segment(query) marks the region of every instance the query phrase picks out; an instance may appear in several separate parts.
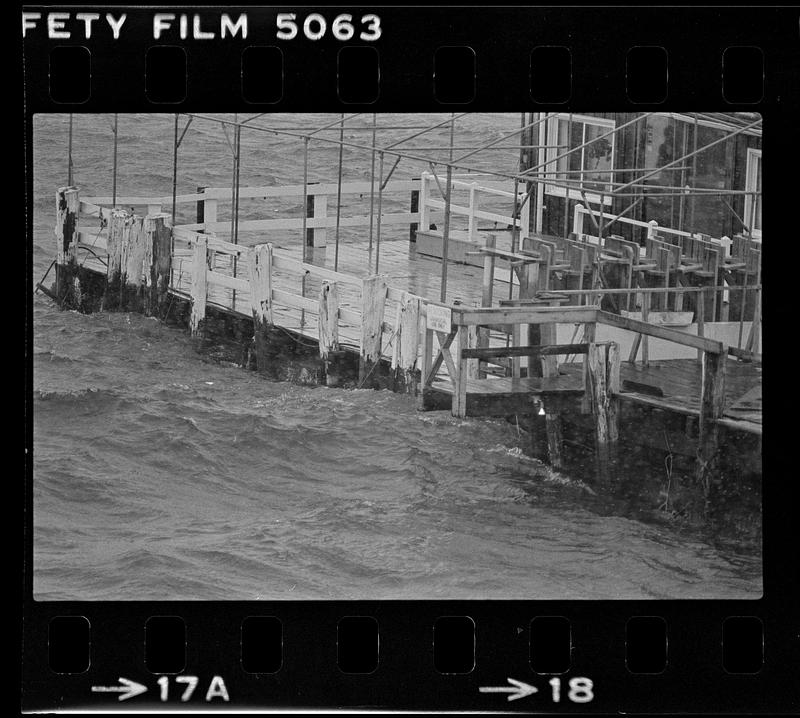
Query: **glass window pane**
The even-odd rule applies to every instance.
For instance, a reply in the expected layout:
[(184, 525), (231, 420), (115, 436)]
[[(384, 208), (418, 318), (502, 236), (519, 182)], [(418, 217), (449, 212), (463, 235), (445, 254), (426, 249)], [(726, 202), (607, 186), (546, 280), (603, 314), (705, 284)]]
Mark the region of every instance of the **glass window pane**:
[[(607, 184), (611, 179), (611, 173), (601, 171), (612, 169), (613, 156), (612, 135), (593, 142), (584, 149), (584, 170), (588, 171), (587, 177), (586, 187), (591, 189), (608, 191), (609, 188)], [(586, 142), (610, 132), (610, 128), (595, 125), (586, 125)]]

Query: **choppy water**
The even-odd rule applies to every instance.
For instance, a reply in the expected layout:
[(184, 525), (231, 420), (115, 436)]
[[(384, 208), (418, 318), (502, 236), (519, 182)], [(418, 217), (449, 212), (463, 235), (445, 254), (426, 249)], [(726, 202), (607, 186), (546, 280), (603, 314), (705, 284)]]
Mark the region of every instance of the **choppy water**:
[[(308, 388), (267, 381), (251, 372), (210, 362), (194, 351), (186, 335), (139, 315), (62, 312), (40, 294), (34, 299), (34, 478), (34, 590), (38, 599), (473, 598), (621, 598), (758, 597), (761, 587), (759, 555), (722, 548), (698, 532), (621, 514), (590, 488), (522, 455), (525, 440), (505, 421), (457, 420), (445, 412), (417, 413), (410, 398), (385, 392)], [(170, 194), (172, 125), (170, 117), (120, 117), (120, 194)], [(34, 280), (40, 279), (53, 257), (53, 192), (65, 182), (67, 116), (38, 117), (35, 122)], [(75, 175), (84, 195), (110, 194), (110, 116), (75, 117)], [(229, 184), (230, 157), (219, 129), (193, 126), (182, 149), (178, 192), (190, 192), (199, 184)], [(245, 137), (246, 156), (241, 183), (297, 183), (302, 160), (293, 142)], [(314, 153), (310, 179), (335, 179), (336, 150)], [(473, 119), (474, 130), (508, 131), (519, 123), (516, 116)], [(368, 175), (370, 157), (351, 157), (351, 179)], [(420, 170), (409, 165), (395, 176), (410, 176)]]

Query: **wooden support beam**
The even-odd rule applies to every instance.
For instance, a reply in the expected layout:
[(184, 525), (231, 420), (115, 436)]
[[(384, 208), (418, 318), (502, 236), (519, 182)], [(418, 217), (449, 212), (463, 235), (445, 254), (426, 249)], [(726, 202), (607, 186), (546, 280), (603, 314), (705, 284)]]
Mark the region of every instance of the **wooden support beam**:
[(429, 387), (433, 377), (431, 370), (432, 366), (433, 338), (434, 334), (433, 330), (425, 326), (423, 333), (423, 342), (421, 356), (420, 379), (419, 383), (417, 409), (423, 410), (426, 408), (425, 403), (426, 394), (429, 392)]
[(703, 488), (706, 500), (706, 513), (710, 512), (714, 496), (714, 488), (719, 479), (718, 467), (719, 439), (719, 431), (717, 420), (721, 418), (724, 410), (725, 392), (725, 374), (727, 358), (727, 347), (720, 353), (704, 352), (701, 380), (701, 390), (698, 449), (696, 468), (696, 478)]
[(256, 366), (259, 371), (266, 371), (268, 367), (268, 357), (269, 333), (274, 324), (273, 313), (273, 296), (272, 281), (273, 259), (273, 246), (270, 242), (252, 247), (248, 251), (248, 273), (250, 288), (250, 298), (254, 329), (254, 347), (256, 359)]
[(464, 352), (468, 347), (469, 337), (468, 328), (462, 325), (458, 330), (456, 346), (456, 355), (453, 368), (448, 362), (448, 369), (455, 372), (455, 376), (451, 377), (454, 387), (452, 406), (452, 414), (457, 417), (462, 418), (466, 417), (467, 398), (468, 364), (469, 359), (464, 356)]
[[(496, 261), (495, 256), (490, 252), (484, 255), (484, 259), (481, 306), (486, 307), (491, 307), (493, 302), (493, 296)], [(490, 339), (490, 330), (488, 326), (482, 326), (478, 328), (477, 347), (488, 347)], [(496, 248), (496, 235), (492, 234), (486, 238), (485, 248), (492, 250)], [(486, 378), (486, 372), (479, 370), (479, 378)]]
[(463, 351), (463, 357), (471, 359), (489, 359), (503, 357), (536, 357), (581, 354), (586, 354), (588, 350), (588, 343), (571, 344), (533, 345), (516, 347), (468, 348)]
[(206, 312), (208, 259), (207, 258), (207, 237), (198, 234), (194, 242), (192, 267), (191, 288), (192, 307), (190, 318), (190, 330), (193, 337), (202, 336)]
[[(477, 326), (473, 325), (467, 327), (468, 342), (466, 351), (471, 351), (477, 349), (479, 344), (479, 339), (478, 334), (479, 330)], [(464, 357), (468, 359), (467, 366), (467, 375), (469, 379), (480, 379), (480, 374), (479, 369), (480, 363), (480, 359), (473, 357)]]
[(639, 320), (612, 314), (604, 311), (597, 311), (597, 319), (599, 323), (617, 327), (631, 331), (677, 343), (686, 346), (715, 353), (721, 352), (724, 345), (718, 341), (693, 335), (660, 325), (652, 324)]
[(172, 229), (170, 225), (170, 215), (166, 213), (149, 214), (144, 220), (144, 230), (146, 237), (146, 243), (150, 253), (150, 279), (146, 286), (149, 287), (149, 295), (145, 301), (145, 313), (149, 316), (157, 316), (163, 320), (167, 318), (168, 308), (168, 293), (171, 282), (172, 262)]
[(361, 308), (362, 320), (360, 338), (359, 387), (363, 387), (367, 380), (373, 373), (380, 361), (381, 353), (382, 331), (384, 310), (387, 288), (385, 275), (374, 275), (364, 279), (362, 289), (362, 304)]
[(511, 324), (520, 322), (533, 324), (546, 323), (582, 323), (596, 321), (598, 307), (589, 305), (585, 306), (565, 307), (551, 306), (545, 307), (535, 306), (526, 306), (481, 308), (471, 307), (453, 307), (453, 319), (455, 324), (462, 325), (476, 324), (480, 325), (495, 324)]
[(394, 340), (399, 347), (395, 372), (395, 385), (398, 390), (411, 394), (417, 394), (417, 365), (419, 349), (420, 319), (420, 298), (406, 293), (399, 304), (399, 337)]
[[(581, 414), (589, 414), (592, 410), (592, 406), (587, 388), (589, 385), (589, 379), (588, 375), (589, 369), (589, 362), (584, 358), (582, 372), (584, 391), (581, 402)], [(586, 355), (588, 355), (588, 347), (594, 343), (596, 339), (596, 322), (588, 322), (583, 325), (583, 341), (587, 347)]]

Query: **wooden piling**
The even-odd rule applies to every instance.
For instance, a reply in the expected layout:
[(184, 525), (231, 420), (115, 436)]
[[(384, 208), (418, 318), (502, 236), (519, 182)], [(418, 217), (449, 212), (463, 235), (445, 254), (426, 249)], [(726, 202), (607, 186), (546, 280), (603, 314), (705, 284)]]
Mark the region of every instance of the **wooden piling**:
[[(584, 356), (582, 373), (583, 377), (584, 393), (582, 396), (581, 405), (581, 414), (587, 414), (592, 413), (592, 403), (590, 393), (587, 389), (589, 385), (589, 361)], [(596, 336), (596, 322), (588, 322), (583, 325), (583, 337), (582, 341), (591, 345), (595, 342)]]
[(338, 361), (340, 357), (339, 342), (339, 331), (338, 316), (339, 308), (337, 283), (324, 281), (321, 286), (319, 297), (319, 352), (325, 368), (326, 386), (335, 386), (339, 384), (340, 376)]
[(148, 259), (148, 251), (150, 264), (149, 269), (150, 278), (146, 285), (149, 290), (145, 296), (145, 313), (149, 316), (157, 316), (163, 320), (167, 318), (168, 308), (168, 292), (171, 281), (172, 261), (172, 230), (170, 224), (170, 215), (166, 213), (149, 214), (144, 221), (144, 232), (146, 236), (145, 263)]
[(265, 371), (268, 366), (268, 335), (274, 323), (272, 308), (272, 288), (271, 284), (273, 244), (267, 243), (254, 246), (248, 250), (248, 267), (250, 288), (251, 310), (253, 318), (254, 332), (254, 347), (256, 359), (256, 366), (259, 371)]
[(368, 379), (372, 375), (380, 361), (381, 351), (383, 317), (387, 288), (385, 275), (373, 275), (363, 280), (362, 291), (362, 321), (360, 337), (359, 378), (359, 387), (364, 386)]
[(77, 270), (76, 252), (79, 239), (78, 224), (80, 209), (79, 188), (72, 186), (58, 188), (56, 195), (56, 211), (55, 234), (56, 241), (55, 294), (59, 301), (70, 306), (80, 308), (81, 300), (81, 290)]
[(127, 241), (127, 245), (124, 255), (124, 263), (121, 268), (120, 289), (120, 309), (126, 311), (141, 312), (145, 301), (146, 282), (149, 277), (152, 260), (152, 246), (148, 246), (148, 238), (144, 229), (144, 218), (137, 215), (130, 216), (127, 232), (123, 235)]
[(617, 419), (618, 415), (617, 398), (620, 386), (620, 358), (618, 345), (612, 342), (607, 344), (589, 343), (587, 358), (588, 369), (586, 391), (591, 402), (595, 426), (595, 443), (599, 477), (606, 478), (614, 446), (618, 439)]
[(56, 214), (55, 233), (57, 244), (56, 262), (58, 267), (75, 261), (78, 238), (78, 221), (80, 205), (79, 194), (79, 188), (72, 186), (58, 188), (56, 195)]
[[(433, 353), (434, 331), (427, 327), (427, 307), (425, 307), (426, 318), (425, 325), (422, 332), (422, 341), (420, 375), (417, 404), (418, 410), (426, 410), (426, 396), (429, 390), (426, 381), (431, 371), (433, 363)], [(421, 305), (421, 316), (423, 310)]]
[[(411, 214), (419, 212), (419, 190), (411, 190), (410, 209)], [(409, 242), (416, 243), (416, 235), (419, 224), (412, 222), (409, 226)]]
[(399, 305), (399, 337), (395, 340), (398, 344), (397, 363), (395, 370), (395, 383), (396, 391), (412, 394), (417, 393), (417, 365), (419, 348), (420, 299), (405, 293)]
[(193, 337), (202, 336), (206, 312), (208, 259), (207, 252), (207, 238), (203, 235), (197, 235), (194, 241), (191, 283), (191, 290), (192, 306), (190, 318), (190, 330)]
[(107, 239), (108, 264), (107, 269), (107, 284), (102, 306), (105, 311), (113, 311), (119, 309), (121, 305), (121, 292), (123, 284), (123, 268), (127, 266), (127, 254), (129, 239), (131, 215), (127, 211), (120, 209), (113, 209), (110, 214)]
[(698, 427), (699, 433), (696, 469), (696, 477), (705, 494), (707, 514), (711, 508), (713, 487), (718, 480), (719, 429), (717, 421), (723, 414), (725, 397), (725, 379), (727, 355), (727, 346), (723, 344), (721, 353), (704, 352), (701, 379), (701, 397)]
[(454, 387), (452, 405), (452, 414), (460, 418), (466, 418), (466, 412), (468, 372), (468, 364), (469, 360), (464, 356), (463, 351), (469, 347), (469, 332), (467, 326), (463, 325), (458, 327), (458, 331), (456, 341), (456, 356), (454, 361), (454, 365), (456, 370), (456, 376), (451, 378), (454, 383)]

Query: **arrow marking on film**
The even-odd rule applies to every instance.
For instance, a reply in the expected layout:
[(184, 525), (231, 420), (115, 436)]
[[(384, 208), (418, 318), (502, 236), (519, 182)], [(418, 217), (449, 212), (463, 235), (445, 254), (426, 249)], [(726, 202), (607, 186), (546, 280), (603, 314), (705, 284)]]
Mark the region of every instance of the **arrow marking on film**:
[(538, 692), (537, 688), (523, 682), (510, 678), (507, 679), (511, 686), (509, 687), (502, 686), (498, 687), (479, 687), (479, 692), (484, 693), (509, 693), (508, 701), (519, 699)]
[(147, 687), (139, 683), (121, 677), (117, 680), (123, 685), (119, 686), (92, 686), (91, 691), (97, 693), (120, 693), (119, 702), (134, 697), (147, 691)]

